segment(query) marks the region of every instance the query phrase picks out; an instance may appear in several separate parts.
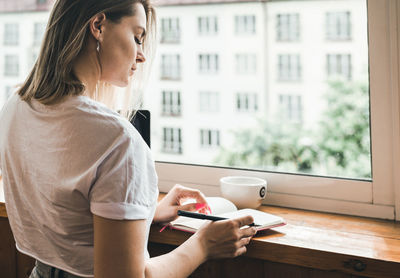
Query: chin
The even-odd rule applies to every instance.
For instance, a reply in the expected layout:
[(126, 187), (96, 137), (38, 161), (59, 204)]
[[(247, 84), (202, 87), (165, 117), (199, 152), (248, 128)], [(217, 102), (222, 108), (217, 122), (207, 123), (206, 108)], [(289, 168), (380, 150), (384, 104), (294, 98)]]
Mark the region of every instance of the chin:
[(129, 84), (129, 80), (127, 79), (123, 79), (125, 80), (117, 80), (107, 81), (111, 84), (118, 87), (127, 87)]

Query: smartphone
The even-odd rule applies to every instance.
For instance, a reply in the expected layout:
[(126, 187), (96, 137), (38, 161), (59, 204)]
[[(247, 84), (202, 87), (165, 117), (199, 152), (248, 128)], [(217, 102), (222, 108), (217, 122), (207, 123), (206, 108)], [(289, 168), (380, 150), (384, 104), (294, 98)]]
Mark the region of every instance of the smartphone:
[(137, 110), (134, 116), (131, 121), (131, 123), (138, 131), (141, 135), (144, 140), (149, 147), (149, 149), (151, 145), (150, 136), (150, 118), (151, 120), (150, 111), (148, 110)]

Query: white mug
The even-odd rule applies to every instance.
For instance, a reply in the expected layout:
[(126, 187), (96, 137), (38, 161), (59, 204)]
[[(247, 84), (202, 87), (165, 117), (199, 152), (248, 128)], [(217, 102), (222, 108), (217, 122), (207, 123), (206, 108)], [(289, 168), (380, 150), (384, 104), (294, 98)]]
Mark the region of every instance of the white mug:
[(267, 191), (267, 181), (263, 179), (255, 177), (243, 176), (228, 176), (220, 179), (221, 196), (233, 202), (239, 209), (244, 208), (251, 208), (255, 209), (259, 207), (264, 199)]

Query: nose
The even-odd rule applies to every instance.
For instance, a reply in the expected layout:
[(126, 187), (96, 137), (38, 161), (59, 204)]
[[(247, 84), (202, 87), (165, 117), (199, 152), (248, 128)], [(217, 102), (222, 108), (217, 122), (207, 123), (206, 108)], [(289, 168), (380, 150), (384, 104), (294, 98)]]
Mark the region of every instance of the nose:
[(136, 60), (137, 63), (144, 63), (146, 60), (145, 56), (143, 52), (142, 47), (139, 47), (137, 51), (137, 55)]

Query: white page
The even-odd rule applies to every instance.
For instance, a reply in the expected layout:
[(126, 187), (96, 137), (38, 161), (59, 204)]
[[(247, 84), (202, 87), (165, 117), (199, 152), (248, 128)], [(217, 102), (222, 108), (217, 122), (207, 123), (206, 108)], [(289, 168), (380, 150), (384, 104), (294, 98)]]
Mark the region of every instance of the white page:
[[(218, 197), (206, 197), (206, 200), (210, 207), (212, 212), (212, 215), (215, 215), (224, 213), (228, 212), (237, 211), (237, 209), (235, 205), (230, 201), (224, 198)], [(170, 223), (173, 225), (183, 225), (192, 227), (197, 229), (198, 228), (203, 224), (203, 220), (194, 219), (186, 217), (178, 217), (178, 218)], [(194, 202), (194, 200), (188, 200), (190, 201), (183, 203), (185, 204)]]

